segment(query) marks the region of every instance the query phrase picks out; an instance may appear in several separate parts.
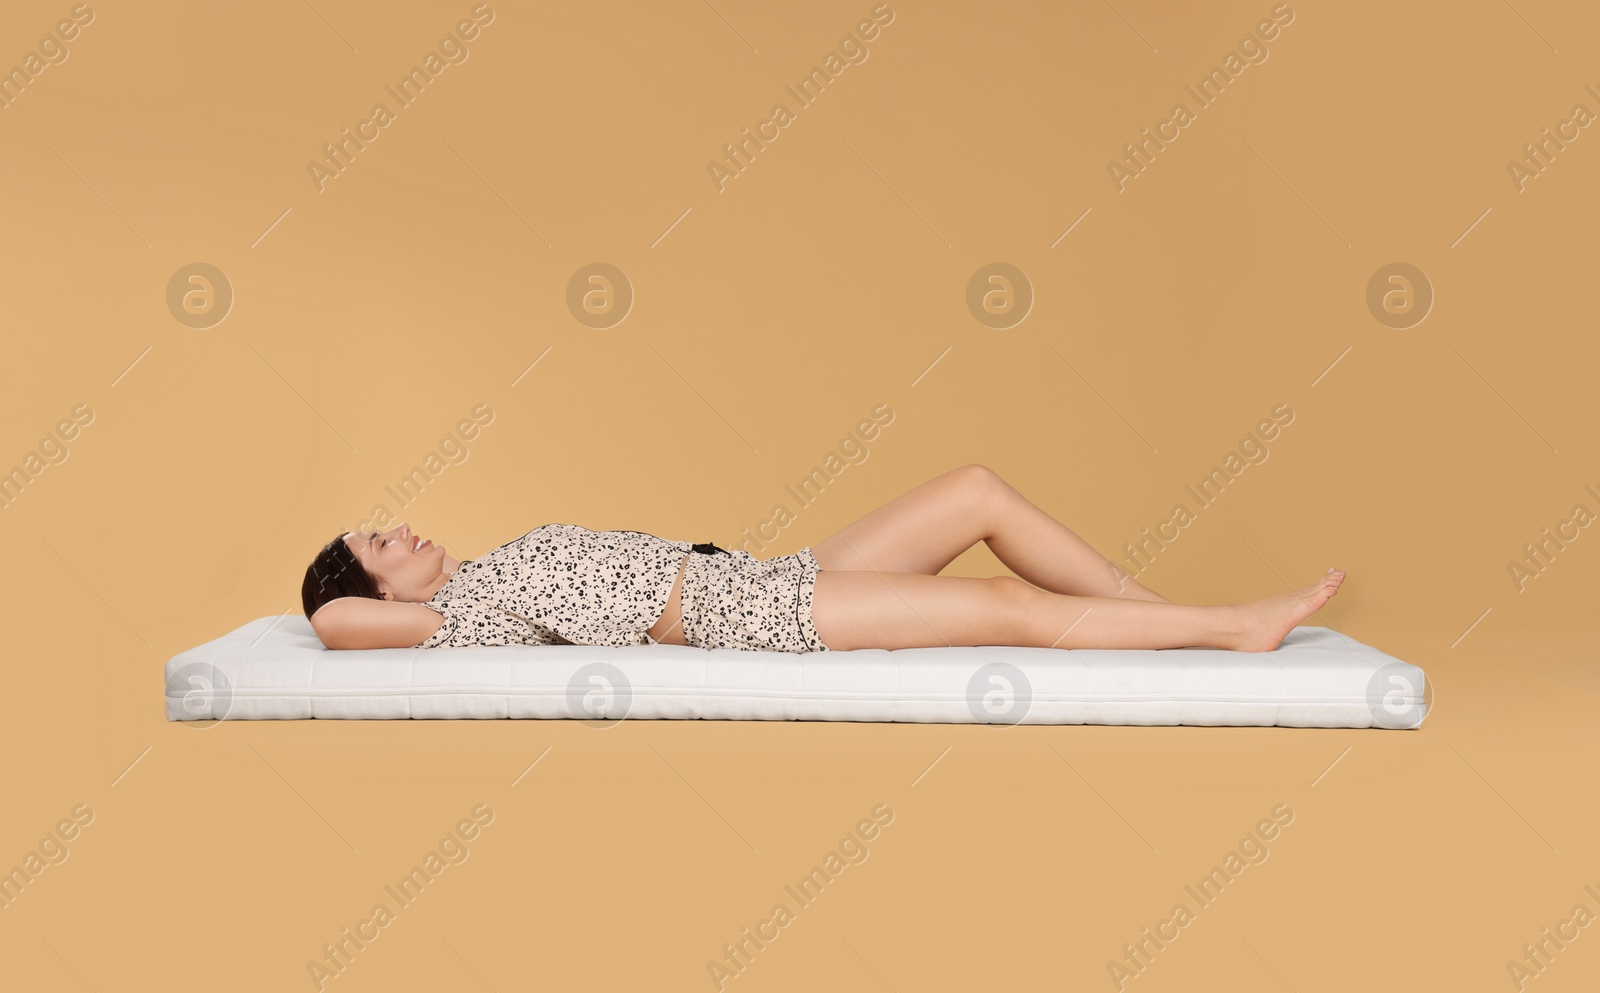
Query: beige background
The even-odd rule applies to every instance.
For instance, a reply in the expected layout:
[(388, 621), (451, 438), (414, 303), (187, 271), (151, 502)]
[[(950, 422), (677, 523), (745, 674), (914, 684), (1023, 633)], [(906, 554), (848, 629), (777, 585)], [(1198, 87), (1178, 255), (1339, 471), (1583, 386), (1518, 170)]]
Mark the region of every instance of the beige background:
[[(1600, 889), (1593, 792), (1598, 538), (1585, 531), (1519, 593), (1507, 566), (1580, 504), (1600, 512), (1592, 287), (1600, 140), (1584, 131), (1519, 192), (1506, 166), (1600, 87), (1596, 12), (1576, 2), (1405, 5), (1297, 1), (1268, 53), (1202, 110), (1184, 89), (1233, 52), (1273, 4), (890, 2), (895, 18), (809, 108), (784, 92), (868, 16), (870, 3), (493, 4), (494, 21), (320, 193), (306, 168), (471, 11), (471, 3), (92, 3), (94, 18), (1, 114), (7, 366), (0, 468), (55, 457), (3, 511), (9, 638), (0, 868), (18, 864), (79, 803), (96, 816), (0, 916), (4, 985), (23, 990), (314, 989), (306, 968), (479, 803), (496, 817), (416, 903), (398, 914), (327, 989), (713, 988), (706, 965), (784, 901), (797, 916), (726, 989), (1113, 988), (1106, 965), (1184, 901), (1197, 917), (1127, 989), (1515, 989), (1505, 965)], [(761, 553), (792, 553), (937, 473), (981, 461), (1116, 559), (1281, 402), (1296, 420), (1140, 577), (1170, 598), (1213, 603), (1274, 593), (1336, 564), (1351, 575), (1325, 623), (1428, 670), (1437, 706), (1422, 731), (633, 722), (603, 730), (565, 722), (238, 723), (201, 731), (164, 721), (159, 672), (168, 657), (264, 615), (297, 611), (301, 573), (318, 546), (382, 506), (465, 557), (552, 520), (734, 545), (833, 452), (856, 457)], [(992, 331), (965, 308), (967, 281), (994, 261), (1019, 267), (1036, 295), (1024, 322)], [(624, 322), (594, 331), (567, 310), (568, 280), (597, 260), (622, 269), (636, 297)], [(1394, 261), (1422, 269), (1436, 298), (1421, 324), (1395, 331), (1366, 309), (1368, 280)], [(214, 328), (186, 328), (166, 307), (168, 281), (195, 261), (224, 271), (237, 298)], [(815, 903), (802, 910), (784, 893), (880, 803), (896, 817)], [(1297, 816), (1212, 907), (1184, 893), (1280, 803)], [(27, 0), (0, 16), (0, 67), (20, 64), (73, 5)], [(495, 417), (407, 507), (387, 493), (482, 403)], [(782, 100), (795, 120), (719, 193), (706, 165)], [(1119, 193), (1107, 165), (1182, 100), (1196, 119)], [(1600, 939), (1582, 931), (1529, 986), (1544, 992), (1594, 987)], [(864, 449), (840, 443), (880, 403), (896, 416)], [(43, 441), (81, 403), (95, 416), (62, 451)], [(948, 571), (983, 576), (1003, 567), (980, 546)]]

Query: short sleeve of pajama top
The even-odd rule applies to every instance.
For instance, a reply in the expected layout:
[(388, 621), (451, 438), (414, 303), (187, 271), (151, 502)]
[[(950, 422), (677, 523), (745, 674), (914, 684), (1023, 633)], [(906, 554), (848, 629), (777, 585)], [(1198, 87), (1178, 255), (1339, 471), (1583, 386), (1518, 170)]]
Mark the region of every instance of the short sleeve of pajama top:
[(632, 530), (595, 531), (572, 525), (547, 524), (461, 565), (425, 605), (445, 616), (440, 628), (414, 648), (567, 644), (617, 647), (650, 644), (647, 632), (665, 610), (677, 573), (693, 544)]

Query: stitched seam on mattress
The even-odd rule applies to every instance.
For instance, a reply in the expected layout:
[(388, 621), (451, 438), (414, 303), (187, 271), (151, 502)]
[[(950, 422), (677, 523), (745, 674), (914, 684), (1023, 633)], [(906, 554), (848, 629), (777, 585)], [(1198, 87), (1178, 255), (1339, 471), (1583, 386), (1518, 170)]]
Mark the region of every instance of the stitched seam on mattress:
[[(314, 697), (386, 697), (406, 695), (427, 696), (538, 696), (565, 697), (566, 687), (490, 689), (486, 688), (406, 687), (371, 689), (281, 688), (253, 689), (234, 686), (231, 695), (236, 698)], [(662, 688), (634, 685), (634, 696), (648, 695), (656, 697), (731, 696), (771, 699), (829, 699), (903, 701), (962, 702), (968, 699), (965, 693), (919, 693), (887, 692), (771, 691), (737, 688)], [(1331, 705), (1368, 704), (1366, 695), (1337, 697), (1227, 696), (1212, 697), (1151, 695), (1143, 696), (1052, 696), (1035, 694), (1032, 698), (1035, 703), (1235, 703)], [(1422, 704), (1422, 697), (1402, 698), (1405, 703)], [(182, 699), (184, 694), (168, 692), (167, 699)]]

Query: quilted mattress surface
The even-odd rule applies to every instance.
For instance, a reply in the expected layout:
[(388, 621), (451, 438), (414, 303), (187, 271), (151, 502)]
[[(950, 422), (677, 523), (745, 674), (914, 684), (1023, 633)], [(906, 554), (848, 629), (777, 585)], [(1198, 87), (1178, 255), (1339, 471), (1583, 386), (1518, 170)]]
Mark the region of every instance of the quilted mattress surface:
[(1168, 650), (1067, 650), (997, 646), (838, 651), (801, 654), (698, 649), (667, 644), (612, 648), (585, 646), (507, 646), (427, 649), (326, 650), (303, 615), (279, 615), (258, 619), (170, 659), (165, 667), (166, 714), (173, 721), (288, 719), (715, 719), (948, 723), (1257, 726), (1408, 729), (1420, 726), (1431, 700), (1423, 670), (1325, 627), (1300, 626), (1272, 653), (1248, 653), (1192, 648)]

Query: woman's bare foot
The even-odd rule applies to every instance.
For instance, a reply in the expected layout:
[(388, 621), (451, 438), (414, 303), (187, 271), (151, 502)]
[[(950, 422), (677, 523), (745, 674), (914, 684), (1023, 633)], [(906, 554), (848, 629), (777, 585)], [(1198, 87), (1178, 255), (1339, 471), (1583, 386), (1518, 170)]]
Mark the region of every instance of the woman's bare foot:
[(1242, 620), (1242, 632), (1231, 649), (1241, 651), (1262, 652), (1275, 650), (1290, 631), (1336, 594), (1346, 574), (1331, 567), (1328, 573), (1315, 583), (1298, 591), (1240, 605)]

